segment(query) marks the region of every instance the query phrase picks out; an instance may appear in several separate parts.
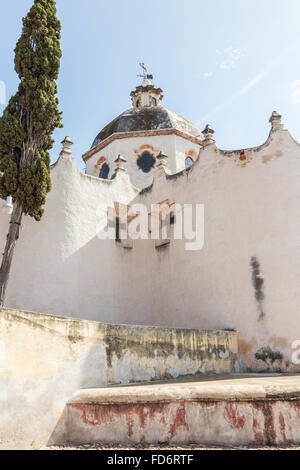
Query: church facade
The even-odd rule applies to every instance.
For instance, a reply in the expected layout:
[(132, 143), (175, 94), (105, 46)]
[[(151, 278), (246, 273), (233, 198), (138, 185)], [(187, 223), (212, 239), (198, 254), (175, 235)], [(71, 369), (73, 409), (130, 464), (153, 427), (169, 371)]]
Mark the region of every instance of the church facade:
[[(187, 120), (164, 108), (162, 91), (148, 80), (131, 93), (132, 106), (104, 128), (95, 139), (91, 149), (82, 156), (86, 166), (86, 175), (80, 172), (71, 156), (71, 139), (65, 138), (59, 159), (51, 168), (53, 190), (48, 196), (43, 220), (38, 223), (26, 216), (13, 263), (6, 301), (7, 307), (102, 322), (216, 330), (234, 330), (238, 332), (240, 370), (265, 371), (300, 371), (296, 352), (300, 339), (299, 317), (300, 299), (300, 214), (298, 203), (300, 196), (300, 146), (283, 127), (280, 115), (274, 112), (270, 118), (271, 130), (267, 141), (260, 147), (235, 151), (221, 151), (215, 142), (213, 130), (208, 126), (201, 132)], [(152, 205), (169, 207), (169, 234), (153, 239), (148, 225), (149, 237), (121, 237), (120, 232), (129, 234), (131, 224), (138, 226), (132, 206), (142, 206), (152, 215)], [(203, 218), (203, 242), (199, 249), (186, 250), (186, 239), (174, 236), (176, 221), (180, 220), (180, 210), (186, 206), (201, 206)], [(3, 250), (9, 221), (10, 204), (6, 204), (0, 214), (0, 246)], [(98, 236), (110, 226), (116, 232), (113, 238)], [(163, 226), (164, 216), (159, 215), (160, 230)]]

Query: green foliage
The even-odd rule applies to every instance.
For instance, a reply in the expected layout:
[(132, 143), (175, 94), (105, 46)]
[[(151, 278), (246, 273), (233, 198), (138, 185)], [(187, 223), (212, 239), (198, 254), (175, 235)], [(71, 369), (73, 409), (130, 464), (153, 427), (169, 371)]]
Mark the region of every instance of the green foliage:
[(56, 82), (59, 72), (61, 55), (60, 44), (60, 23), (56, 16), (56, 5), (54, 0), (35, 0), (30, 12), (23, 20), (23, 30), (15, 49), (15, 68), (20, 80), (18, 91), (11, 99), (0, 120), (0, 197), (4, 199), (11, 195), (14, 202), (18, 202), (22, 207), (23, 211), (37, 220), (41, 220), (47, 193), (51, 190), (49, 150), (53, 147), (52, 135), (55, 129), (62, 126), (61, 121), (61, 114), (58, 109), (57, 88)]

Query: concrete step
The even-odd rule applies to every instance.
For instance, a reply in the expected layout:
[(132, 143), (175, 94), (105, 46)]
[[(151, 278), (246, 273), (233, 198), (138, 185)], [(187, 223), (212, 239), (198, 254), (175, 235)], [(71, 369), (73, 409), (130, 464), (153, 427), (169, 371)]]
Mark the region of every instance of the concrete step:
[(67, 442), (74, 444), (103, 443), (136, 444), (140, 443), (155, 444), (198, 444), (236, 446), (265, 446), (300, 445), (300, 376), (257, 376), (253, 375), (247, 376), (236, 375), (217, 377), (209, 377), (187, 381), (172, 381), (140, 385), (97, 389), (80, 390), (67, 405)]

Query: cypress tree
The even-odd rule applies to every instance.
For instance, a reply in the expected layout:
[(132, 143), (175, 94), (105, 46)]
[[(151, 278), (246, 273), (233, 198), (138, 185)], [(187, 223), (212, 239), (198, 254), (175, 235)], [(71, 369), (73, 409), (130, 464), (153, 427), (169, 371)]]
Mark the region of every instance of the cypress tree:
[(23, 29), (15, 49), (15, 68), (20, 80), (17, 92), (10, 100), (0, 119), (0, 198), (5, 199), (11, 195), (13, 203), (13, 207), (7, 240), (0, 270), (0, 307), (4, 304), (5, 294), (16, 243), (18, 239), (23, 215), (29, 215), (39, 222), (43, 214), (47, 194), (51, 188), (49, 151), (53, 145), (52, 135), (55, 129), (62, 126), (61, 121), (61, 114), (58, 109), (57, 88), (56, 82), (59, 72), (61, 55), (60, 42), (60, 35), (61, 27), (56, 15), (56, 4), (54, 0), (35, 0), (27, 16), (23, 20)]

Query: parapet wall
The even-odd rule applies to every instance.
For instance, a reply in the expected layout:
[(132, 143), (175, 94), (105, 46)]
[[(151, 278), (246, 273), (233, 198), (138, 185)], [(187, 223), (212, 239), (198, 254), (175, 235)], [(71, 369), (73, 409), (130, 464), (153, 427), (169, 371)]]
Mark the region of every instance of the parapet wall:
[(0, 449), (35, 449), (47, 444), (65, 442), (65, 405), (78, 389), (104, 387), (109, 384), (123, 384), (207, 373), (228, 373), (237, 367), (237, 341), (235, 332), (190, 330), (135, 326), (113, 325), (11, 310), (0, 310)]

